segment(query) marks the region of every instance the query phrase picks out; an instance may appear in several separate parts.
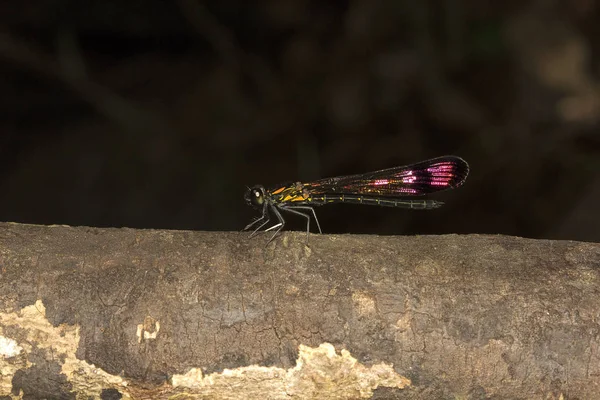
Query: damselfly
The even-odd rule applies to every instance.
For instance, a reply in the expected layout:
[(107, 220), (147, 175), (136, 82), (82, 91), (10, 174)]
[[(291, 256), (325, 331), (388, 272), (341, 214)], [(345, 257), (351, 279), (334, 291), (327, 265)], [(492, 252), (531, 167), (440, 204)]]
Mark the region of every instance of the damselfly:
[(283, 211), (303, 216), (307, 221), (307, 239), (310, 229), (310, 218), (312, 213), (320, 233), (322, 233), (320, 225), (313, 207), (338, 202), (415, 209), (433, 209), (442, 206), (443, 202), (425, 199), (419, 200), (405, 198), (424, 195), (461, 186), (469, 173), (469, 167), (466, 161), (456, 156), (445, 156), (405, 166), (391, 168), (368, 173), (322, 179), (312, 182), (297, 182), (267, 189), (259, 184), (248, 189), (244, 197), (247, 204), (262, 211), (262, 215), (246, 226), (243, 230), (248, 230), (257, 225), (250, 237), (255, 235), (270, 222), (270, 212), (276, 217), (278, 222), (264, 231), (275, 231), (268, 243), (272, 241), (285, 225), (285, 220), (279, 211)]

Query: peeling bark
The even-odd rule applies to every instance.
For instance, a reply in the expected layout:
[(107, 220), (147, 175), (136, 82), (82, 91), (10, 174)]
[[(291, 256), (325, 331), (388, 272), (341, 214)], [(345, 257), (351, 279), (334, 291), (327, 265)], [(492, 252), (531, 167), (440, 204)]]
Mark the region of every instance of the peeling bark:
[(0, 225), (0, 396), (19, 395), (35, 398), (165, 398), (179, 394), (191, 398), (419, 398), (594, 398), (600, 389), (600, 245), (592, 243), (538, 240), (502, 236), (458, 235), (411, 237), (387, 237), (344, 235), (311, 235), (308, 247), (303, 233), (286, 232), (265, 248), (263, 238), (248, 240), (244, 234), (24, 225), (5, 223)]

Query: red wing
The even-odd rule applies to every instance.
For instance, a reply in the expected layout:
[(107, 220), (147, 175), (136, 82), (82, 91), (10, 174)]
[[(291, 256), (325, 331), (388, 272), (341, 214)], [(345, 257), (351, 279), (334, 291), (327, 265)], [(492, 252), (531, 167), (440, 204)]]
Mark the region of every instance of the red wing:
[(330, 193), (338, 193), (393, 197), (418, 196), (461, 186), (464, 182), (469, 172), (469, 165), (462, 159), (455, 156), (445, 156), (401, 167), (396, 167), (363, 174), (322, 179), (318, 181), (304, 184), (311, 193), (317, 194)]

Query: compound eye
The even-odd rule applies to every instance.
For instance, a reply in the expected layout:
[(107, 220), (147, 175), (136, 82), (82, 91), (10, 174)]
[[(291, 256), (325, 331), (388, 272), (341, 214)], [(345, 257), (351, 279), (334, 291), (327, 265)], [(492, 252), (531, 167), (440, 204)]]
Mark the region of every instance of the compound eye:
[(264, 202), (264, 197), (262, 191), (261, 191), (257, 189), (253, 189), (252, 192), (251, 201), (253, 205), (261, 206)]

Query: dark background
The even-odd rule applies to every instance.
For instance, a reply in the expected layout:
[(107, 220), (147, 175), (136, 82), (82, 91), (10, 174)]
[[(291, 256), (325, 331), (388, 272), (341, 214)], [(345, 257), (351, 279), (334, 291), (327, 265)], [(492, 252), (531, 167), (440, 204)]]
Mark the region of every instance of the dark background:
[[(433, 197), (447, 202), (443, 208), (425, 212), (351, 205), (334, 205), (316, 209), (325, 233), (413, 234), (442, 233), (500, 233), (530, 237), (600, 241), (600, 3), (595, 0), (529, 1), (466, 0), (282, 1), (215, 1), (3, 0), (0, 5), (0, 220), (25, 223), (206, 230), (240, 230), (255, 214), (243, 201), (245, 186), (349, 174), (402, 165), (446, 154), (458, 154), (471, 164), (471, 174), (464, 187)], [(289, 216), (290, 229), (303, 229), (304, 220)]]

